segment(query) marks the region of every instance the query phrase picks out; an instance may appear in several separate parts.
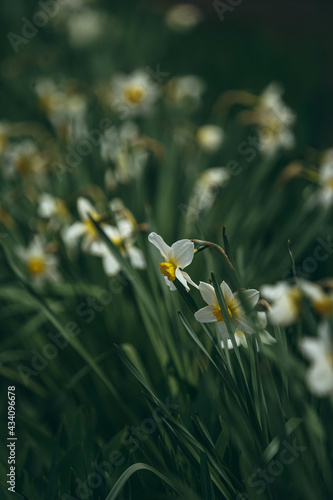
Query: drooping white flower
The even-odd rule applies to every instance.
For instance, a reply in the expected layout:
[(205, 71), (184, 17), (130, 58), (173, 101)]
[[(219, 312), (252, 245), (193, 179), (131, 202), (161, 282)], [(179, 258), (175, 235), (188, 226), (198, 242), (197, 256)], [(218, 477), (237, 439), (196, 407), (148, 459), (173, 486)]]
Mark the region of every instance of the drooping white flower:
[(175, 31), (183, 32), (187, 31), (191, 29), (201, 22), (203, 16), (201, 11), (195, 5), (188, 3), (180, 3), (169, 8), (166, 14), (165, 20), (169, 28)]
[(193, 193), (189, 202), (189, 208), (187, 212), (187, 217), (190, 222), (197, 219), (202, 211), (206, 211), (211, 208), (218, 194), (220, 189), (228, 184), (230, 176), (226, 169), (222, 167), (216, 167), (205, 170), (201, 173), (194, 187)]
[(167, 285), (172, 291), (177, 290), (173, 282), (176, 278), (180, 281), (187, 291), (189, 291), (188, 283), (198, 288), (198, 287), (192, 280), (188, 274), (182, 270), (186, 267), (191, 264), (194, 256), (194, 243), (187, 239), (180, 240), (172, 244), (171, 247), (166, 244), (162, 238), (162, 237), (153, 232), (148, 235), (148, 240), (158, 249), (165, 260), (159, 264), (161, 272), (164, 276)]
[(136, 115), (145, 115), (150, 113), (156, 100), (159, 96), (159, 92), (157, 88), (157, 83), (153, 81), (146, 71), (140, 69), (129, 75), (120, 74), (115, 76), (111, 83), (112, 88), (110, 102), (111, 107), (117, 111), (123, 113), (124, 117)]
[(319, 396), (333, 395), (333, 347), (330, 338), (330, 329), (327, 322), (323, 322), (318, 329), (318, 338), (305, 337), (300, 343), (300, 347), (301, 351), (306, 358), (308, 358), (311, 364), (306, 376), (306, 381), (310, 391)]
[[(222, 312), (213, 286), (204, 282), (199, 282), (199, 290), (204, 300), (208, 305), (196, 312), (195, 315), (196, 320), (203, 323), (217, 323), (217, 329), (224, 339), (228, 339), (228, 332)], [(234, 295), (229, 286), (224, 281), (219, 285), (227, 307), (231, 323), (234, 331), (239, 330), (239, 333), (236, 337), (240, 343), (247, 342), (241, 334), (242, 332), (254, 333), (241, 305), (237, 291)], [(259, 300), (259, 291), (253, 289), (243, 290), (244, 298), (248, 303), (252, 310)]]
[(26, 266), (27, 271), (34, 281), (36, 285), (39, 285), (46, 281), (52, 281), (57, 282), (60, 278), (57, 269), (57, 258), (53, 255), (46, 252), (45, 243), (40, 236), (35, 236), (27, 248), (19, 247), (15, 250), (19, 257)]
[(215, 152), (219, 149), (223, 142), (224, 137), (224, 133), (222, 128), (218, 126), (214, 125), (205, 125), (198, 128), (196, 136), (198, 144), (202, 150), (209, 152)]
[(272, 303), (268, 315), (268, 319), (272, 324), (284, 326), (288, 326), (294, 323), (298, 320), (301, 310), (301, 304), (302, 294), (299, 287), (290, 285), (286, 282), (279, 282), (274, 285), (264, 285), (261, 289), (261, 295)]
[[(89, 215), (96, 221), (100, 221), (100, 216), (90, 202), (86, 198), (79, 197), (77, 201), (77, 210), (81, 218), (81, 222), (76, 222), (68, 228), (63, 231), (63, 238), (66, 244), (72, 246), (79, 238), (83, 238), (82, 243), (82, 249), (87, 252), (91, 252), (92, 245), (94, 242), (94, 253), (96, 253), (98, 248), (104, 251), (104, 244), (99, 238), (99, 234), (92, 221), (90, 220)], [(101, 226), (107, 236), (111, 236), (114, 234), (111, 226), (107, 224), (101, 223)]]

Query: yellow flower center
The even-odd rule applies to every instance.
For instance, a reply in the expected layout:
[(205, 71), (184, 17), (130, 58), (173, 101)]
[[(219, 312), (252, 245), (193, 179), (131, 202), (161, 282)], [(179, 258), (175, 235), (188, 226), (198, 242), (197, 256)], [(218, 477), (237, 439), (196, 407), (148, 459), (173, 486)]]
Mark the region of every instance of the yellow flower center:
[(125, 99), (129, 104), (137, 106), (145, 100), (147, 93), (145, 89), (142, 86), (138, 85), (131, 85), (127, 87), (126, 87), (124, 91), (124, 97)]
[(162, 274), (167, 277), (169, 281), (175, 281), (176, 275), (175, 277), (175, 273), (177, 266), (177, 265), (171, 261), (169, 262), (165, 262), (159, 263), (160, 269)]
[(333, 301), (332, 297), (326, 296), (318, 300), (314, 301), (313, 305), (314, 309), (319, 315), (328, 316), (332, 315), (333, 313)]
[(329, 188), (333, 191), (333, 177), (331, 178), (329, 178), (327, 182)]
[(28, 271), (32, 276), (37, 276), (42, 274), (45, 272), (46, 268), (45, 260), (43, 258), (39, 257), (33, 257), (28, 261), (27, 265)]
[[(221, 321), (225, 322), (225, 320), (222, 314), (220, 306), (218, 306), (213, 312), (213, 314), (217, 320), (217, 321)], [(228, 307), (227, 306), (228, 313), (230, 318), (232, 318), (232, 312), (230, 308)]]

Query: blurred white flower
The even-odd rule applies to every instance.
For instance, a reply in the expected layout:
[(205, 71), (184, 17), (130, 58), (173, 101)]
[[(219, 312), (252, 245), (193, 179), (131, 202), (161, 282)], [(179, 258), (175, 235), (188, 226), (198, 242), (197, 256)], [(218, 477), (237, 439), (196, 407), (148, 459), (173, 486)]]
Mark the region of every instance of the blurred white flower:
[(292, 286), (285, 282), (279, 282), (274, 285), (264, 285), (261, 289), (261, 295), (269, 301), (272, 302), (268, 315), (268, 319), (272, 324), (284, 326), (288, 326), (294, 323), (298, 320), (301, 310), (301, 304), (302, 294), (299, 288), (300, 287)]
[(222, 128), (218, 126), (214, 125), (205, 125), (198, 128), (196, 136), (198, 144), (199, 144), (200, 148), (208, 152), (215, 152), (219, 149), (223, 142), (224, 137), (224, 133)]
[(89, 8), (84, 8), (82, 9), (71, 13), (67, 19), (66, 26), (70, 43), (75, 47), (82, 48), (90, 45), (100, 38), (101, 35), (107, 26), (107, 13)]
[(37, 214), (42, 218), (49, 219), (51, 228), (56, 229), (62, 225), (68, 223), (70, 219), (70, 215), (68, 210), (64, 201), (48, 193), (43, 193), (39, 196), (38, 203)]
[(187, 107), (192, 108), (196, 106), (200, 103), (205, 87), (203, 80), (196, 76), (192, 75), (188, 75), (181, 77), (176, 77), (169, 80), (166, 85), (166, 95), (167, 99), (173, 106), (178, 107)]
[(52, 281), (57, 282), (60, 278), (57, 269), (57, 258), (53, 255), (46, 253), (45, 243), (40, 236), (35, 236), (27, 248), (19, 247), (15, 250), (19, 257), (24, 263), (29, 274), (33, 279), (36, 285), (40, 285), (46, 281)]
[(300, 347), (301, 351), (306, 358), (308, 358), (311, 364), (307, 372), (306, 381), (310, 391), (319, 396), (333, 395), (333, 348), (331, 338), (331, 334), (329, 326), (327, 322), (323, 322), (318, 329), (318, 338), (305, 337), (300, 343)]
[(166, 23), (170, 29), (181, 32), (190, 30), (202, 21), (202, 13), (199, 8), (192, 4), (188, 3), (180, 3), (169, 8), (166, 14), (165, 19)]
[[(129, 221), (124, 218), (122, 218), (118, 221), (116, 226), (110, 226), (107, 234), (111, 241), (116, 246), (123, 256), (128, 258), (133, 268), (142, 269), (146, 268), (146, 264), (142, 251), (134, 245), (133, 230), (133, 226), (130, 221)], [(106, 245), (107, 244), (99, 245), (95, 241), (91, 247), (91, 253), (102, 258), (105, 273), (109, 276), (113, 276), (119, 273), (121, 266), (118, 261), (113, 255)]]
[(258, 104), (255, 110), (256, 120), (259, 125), (259, 133), (260, 149), (267, 154), (274, 154), (279, 148), (288, 149), (292, 148), (295, 142), (294, 135), (290, 128), (294, 124), (296, 117), (289, 107), (284, 103), (281, 97), (283, 90), (277, 83), (271, 83), (262, 93), (259, 98)]
[(217, 196), (220, 189), (228, 184), (230, 176), (226, 169), (221, 167), (216, 167), (205, 170), (201, 173), (194, 187), (192, 196), (189, 201), (189, 209), (187, 212), (187, 217), (189, 221), (196, 220), (202, 211), (209, 210), (212, 206)]
[(129, 75), (120, 74), (113, 77), (111, 84), (110, 106), (117, 112), (124, 113), (124, 117), (128, 116), (149, 114), (152, 110), (155, 102), (159, 96), (159, 92), (157, 87), (157, 83), (152, 81), (151, 77), (143, 70), (139, 69)]
[[(82, 222), (76, 222), (72, 225), (64, 230), (62, 234), (65, 243), (70, 247), (72, 247), (78, 239), (83, 238), (82, 243), (82, 249), (86, 252), (92, 253), (92, 246), (94, 242), (94, 252), (95, 256), (98, 251), (104, 251), (104, 244), (99, 238), (98, 232), (93, 223), (89, 218), (88, 213), (95, 221), (100, 222), (100, 216), (90, 202), (86, 198), (79, 197), (77, 201), (77, 209)], [(112, 237), (114, 233), (113, 228), (107, 224), (101, 223), (101, 226), (107, 236)]]
[(162, 238), (162, 237), (153, 232), (148, 235), (148, 240), (159, 250), (165, 261), (159, 264), (161, 272), (164, 276), (166, 284), (172, 291), (177, 290), (173, 282), (176, 278), (180, 281), (187, 291), (189, 291), (188, 283), (189, 283), (198, 289), (198, 287), (192, 280), (188, 274), (182, 270), (184, 268), (191, 264), (194, 256), (194, 243), (189, 240), (185, 239), (173, 243), (171, 247), (166, 244)]
[[(225, 341), (229, 336), (225, 321), (213, 286), (204, 282), (199, 282), (199, 290), (204, 300), (208, 305), (197, 311), (194, 315), (197, 321), (204, 323), (217, 323), (217, 330)], [(220, 286), (221, 291), (225, 301), (232, 326), (234, 331), (239, 330), (235, 340), (245, 345), (246, 339), (242, 332), (253, 333), (252, 328), (241, 305), (237, 292), (234, 294), (226, 283), (223, 281)], [(259, 300), (259, 291), (253, 289), (243, 290), (244, 296), (252, 310)]]
[(44, 175), (45, 173), (46, 160), (45, 158), (38, 149), (35, 143), (31, 139), (26, 139), (21, 142), (16, 144), (11, 144), (7, 149), (4, 155), (4, 162), (5, 175), (11, 176), (17, 173), (23, 178), (28, 177), (33, 177), (41, 185), (45, 179)]

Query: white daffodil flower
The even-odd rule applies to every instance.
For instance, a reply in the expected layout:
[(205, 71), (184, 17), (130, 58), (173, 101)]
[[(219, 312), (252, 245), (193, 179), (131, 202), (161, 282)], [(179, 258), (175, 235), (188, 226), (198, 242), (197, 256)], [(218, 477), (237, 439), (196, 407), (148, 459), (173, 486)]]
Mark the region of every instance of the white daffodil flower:
[(57, 266), (57, 258), (53, 255), (47, 254), (45, 248), (45, 243), (40, 236), (35, 236), (27, 248), (19, 247), (15, 250), (18, 256), (26, 266), (27, 271), (34, 281), (36, 285), (40, 285), (46, 281), (58, 282), (60, 278), (56, 268)]
[[(68, 228), (63, 231), (63, 238), (66, 244), (71, 247), (79, 238), (83, 237), (82, 248), (85, 252), (91, 252), (92, 243), (94, 243), (94, 254), (96, 254), (99, 246), (101, 251), (104, 250), (104, 244), (99, 238), (99, 234), (92, 221), (90, 220), (89, 215), (96, 221), (100, 221), (100, 216), (92, 205), (87, 199), (80, 197), (77, 201), (77, 209), (82, 222), (76, 222)], [(110, 237), (114, 234), (111, 226), (102, 223), (101, 226), (106, 235)]]
[(162, 238), (162, 237), (153, 232), (148, 235), (149, 242), (151, 243), (159, 250), (165, 261), (159, 264), (161, 272), (164, 276), (167, 285), (172, 291), (177, 290), (173, 282), (176, 278), (180, 281), (187, 291), (189, 291), (188, 283), (189, 283), (198, 289), (198, 287), (192, 280), (188, 274), (182, 270), (184, 268), (191, 264), (194, 256), (194, 243), (187, 239), (180, 240), (173, 243), (171, 247), (166, 244)]
[[(108, 236), (112, 242), (119, 250), (123, 256), (127, 257), (134, 268), (141, 269), (146, 268), (146, 264), (142, 251), (133, 245), (133, 226), (131, 222), (125, 219), (123, 219), (118, 221), (117, 226), (109, 226), (108, 231)], [(102, 258), (103, 265), (105, 273), (109, 276), (113, 276), (119, 273), (122, 267), (105, 244), (99, 245), (96, 241), (92, 243), (91, 249), (91, 253)]]
[(203, 16), (201, 11), (196, 6), (189, 3), (180, 3), (169, 8), (166, 14), (165, 19), (167, 26), (174, 31), (181, 32), (185, 32), (191, 29), (201, 22)]
[(155, 102), (158, 97), (159, 93), (155, 83), (154, 83), (146, 71), (140, 69), (129, 75), (117, 75), (112, 79), (111, 106), (117, 111), (126, 113), (127, 116), (134, 115), (145, 115), (150, 113)]
[(285, 282), (279, 282), (274, 285), (264, 285), (261, 289), (261, 295), (269, 301), (272, 302), (268, 315), (268, 319), (272, 324), (284, 326), (288, 326), (294, 323), (298, 320), (301, 310), (301, 302), (302, 294), (299, 288), (300, 287), (292, 286)]
[(333, 395), (333, 347), (330, 338), (330, 329), (328, 323), (324, 322), (318, 327), (318, 338), (305, 337), (300, 343), (300, 347), (301, 351), (306, 358), (308, 358), (311, 364), (306, 377), (306, 381), (310, 391), (319, 396)]
[[(195, 315), (196, 320), (203, 323), (217, 323), (217, 328), (223, 339), (227, 339), (229, 335), (221, 309), (213, 286), (204, 282), (199, 282), (199, 290), (204, 300), (208, 305), (196, 312)], [(241, 305), (237, 292), (234, 294), (226, 283), (223, 281), (220, 286), (228, 311), (232, 326), (234, 331), (240, 331), (235, 336), (239, 343), (245, 343), (246, 340), (242, 334), (243, 332), (254, 333)], [(252, 310), (259, 300), (259, 291), (253, 289), (243, 290), (244, 296)]]
[(197, 141), (201, 149), (208, 152), (214, 152), (218, 151), (223, 142), (224, 136), (224, 132), (222, 128), (218, 126), (214, 125), (205, 125), (198, 128), (196, 136)]

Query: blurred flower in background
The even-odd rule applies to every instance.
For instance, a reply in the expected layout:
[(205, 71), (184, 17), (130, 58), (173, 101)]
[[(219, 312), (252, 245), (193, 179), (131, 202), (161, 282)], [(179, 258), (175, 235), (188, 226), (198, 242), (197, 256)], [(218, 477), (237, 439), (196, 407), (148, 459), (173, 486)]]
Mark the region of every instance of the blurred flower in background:
[(166, 23), (168, 27), (174, 31), (181, 32), (185, 32), (193, 28), (201, 22), (203, 18), (203, 15), (200, 9), (194, 5), (190, 3), (180, 3), (170, 7), (166, 13), (165, 18)]
[(16, 248), (16, 253), (25, 265), (27, 271), (37, 287), (41, 285), (46, 281), (58, 282), (60, 279), (57, 269), (58, 260), (55, 256), (47, 252), (46, 243), (41, 237), (36, 235), (27, 248), (19, 247)]
[(318, 328), (318, 337), (316, 338), (305, 337), (300, 342), (300, 348), (304, 356), (310, 361), (311, 365), (307, 372), (306, 380), (310, 391), (319, 396), (324, 396), (328, 395), (333, 396), (333, 348), (331, 340), (331, 333), (329, 325), (327, 322), (322, 322)]

